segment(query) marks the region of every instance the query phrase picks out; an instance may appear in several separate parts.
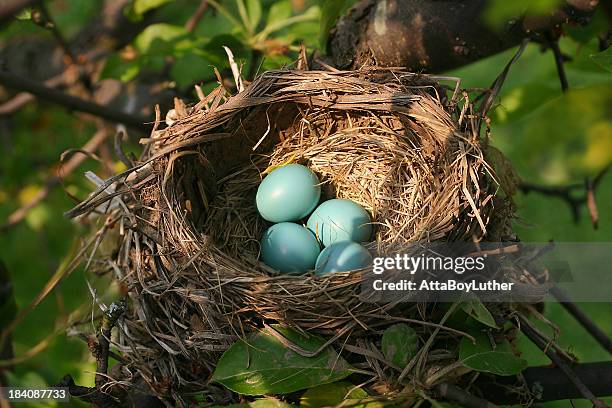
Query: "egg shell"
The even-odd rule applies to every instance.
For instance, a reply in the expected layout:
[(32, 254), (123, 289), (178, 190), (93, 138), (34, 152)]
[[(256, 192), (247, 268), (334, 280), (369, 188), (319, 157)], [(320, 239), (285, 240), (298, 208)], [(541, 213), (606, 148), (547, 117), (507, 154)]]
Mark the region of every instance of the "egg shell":
[(283, 273), (294, 274), (301, 274), (313, 269), (317, 258), (320, 252), (319, 244), (311, 231), (301, 225), (288, 222), (284, 222), (273, 225), (265, 231), (261, 240), (261, 257), (263, 262), (269, 266)]
[(341, 241), (332, 244), (323, 249), (317, 259), (315, 266), (315, 275), (323, 275), (328, 273), (349, 271), (364, 268), (372, 264), (372, 257), (367, 249), (358, 243), (350, 241)]
[(320, 183), (316, 175), (307, 167), (297, 164), (289, 164), (276, 169), (264, 178), (258, 188), (256, 196), (256, 206), (261, 216), (268, 221), (277, 223), (281, 222), (296, 221), (309, 215), (319, 202), (321, 191)]
[(333, 199), (324, 202), (316, 208), (307, 221), (308, 228), (312, 230), (325, 247), (335, 242), (346, 241), (362, 242), (368, 241), (372, 233), (372, 227), (370, 217), (367, 211), (360, 205), (350, 200), (344, 199)]

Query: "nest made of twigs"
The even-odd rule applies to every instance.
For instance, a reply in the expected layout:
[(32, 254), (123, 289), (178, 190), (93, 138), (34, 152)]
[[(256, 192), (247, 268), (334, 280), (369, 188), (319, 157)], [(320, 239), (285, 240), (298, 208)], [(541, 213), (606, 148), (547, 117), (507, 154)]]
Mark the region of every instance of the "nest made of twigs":
[[(418, 305), (382, 305), (359, 300), (361, 272), (336, 273), (325, 277), (280, 275), (259, 261), (259, 239), (269, 224), (259, 216), (255, 207), (255, 193), (267, 168), (289, 162), (306, 164), (322, 179), (324, 198), (348, 198), (364, 206), (372, 216), (375, 231), (372, 245), (383, 252), (388, 245), (420, 241), (451, 240), (500, 240), (509, 230), (510, 206), (496, 194), (500, 188), (488, 159), (486, 142), (479, 134), (480, 121), (465, 93), (448, 91), (436, 78), (395, 69), (374, 68), (360, 71), (271, 71), (263, 74), (241, 92), (231, 97), (221, 87), (191, 108), (178, 103), (174, 114), (179, 119), (164, 128), (159, 116), (140, 160), (128, 171), (110, 179), (87, 200), (72, 211), (71, 215), (84, 214), (109, 200), (121, 227), (123, 240), (114, 263), (115, 275), (131, 296), (131, 312), (121, 320), (118, 346), (140, 375), (159, 393), (180, 398), (182, 390), (203, 390), (208, 378), (220, 353), (252, 327), (274, 322), (353, 343), (358, 333), (411, 317), (423, 317)], [(117, 192), (103, 197), (103, 190), (115, 184)], [(423, 321), (423, 331), (431, 328)]]

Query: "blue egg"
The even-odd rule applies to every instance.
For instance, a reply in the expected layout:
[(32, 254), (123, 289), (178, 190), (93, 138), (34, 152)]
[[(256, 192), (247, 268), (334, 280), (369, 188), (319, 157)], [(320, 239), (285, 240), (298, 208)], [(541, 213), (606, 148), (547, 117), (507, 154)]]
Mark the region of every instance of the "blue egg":
[(317, 258), (320, 252), (319, 244), (311, 231), (301, 225), (287, 222), (283, 222), (274, 225), (267, 229), (261, 240), (261, 257), (264, 263), (273, 268), (283, 273), (296, 274), (301, 274), (313, 269)]
[(312, 214), (307, 221), (308, 228), (313, 231), (325, 247), (335, 242), (346, 241), (350, 241), (361, 242), (368, 241), (372, 233), (372, 227), (369, 215), (365, 209), (360, 205), (350, 200), (342, 199), (334, 199), (323, 202)]
[(296, 221), (305, 217), (315, 208), (319, 201), (321, 193), (320, 183), (316, 175), (307, 167), (297, 164), (290, 164), (276, 169), (264, 178), (257, 191), (256, 198), (257, 209), (263, 218), (271, 222), (279, 222)]
[(366, 248), (356, 242), (348, 241), (339, 241), (328, 246), (321, 252), (316, 261), (315, 268), (316, 275), (321, 275), (334, 272), (341, 272), (364, 268), (372, 264), (372, 257)]

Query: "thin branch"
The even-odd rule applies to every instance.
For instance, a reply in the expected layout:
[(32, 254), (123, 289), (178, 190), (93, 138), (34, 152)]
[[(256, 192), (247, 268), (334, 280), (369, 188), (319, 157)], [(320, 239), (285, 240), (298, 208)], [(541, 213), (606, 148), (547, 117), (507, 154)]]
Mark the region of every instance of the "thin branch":
[(31, 210), (47, 198), (51, 191), (61, 183), (62, 178), (71, 173), (88, 157), (88, 153), (90, 154), (97, 150), (101, 144), (105, 141), (108, 136), (106, 129), (101, 129), (80, 149), (80, 153), (74, 155), (63, 165), (57, 170), (56, 174), (50, 177), (46, 182), (45, 187), (40, 190), (32, 200), (9, 215), (5, 223), (0, 226), (0, 232), (3, 232), (17, 225), (24, 220)]
[(107, 374), (108, 370), (108, 363), (111, 333), (112, 329), (121, 315), (125, 312), (126, 305), (124, 301), (113, 302), (109, 307), (107, 312), (103, 315), (102, 320), (96, 353), (95, 354), (97, 367), (96, 371), (95, 382), (96, 388), (101, 391), (103, 387), (107, 382), (108, 378)]
[(49, 30), (66, 55), (70, 59), (70, 63), (76, 63), (76, 59), (67, 42), (52, 18), (47, 8), (44, 0), (37, 0), (37, 12), (33, 12), (32, 17), (32, 21), (43, 28)]
[(126, 307), (125, 300), (112, 303), (102, 317), (102, 321), (96, 344), (91, 345), (92, 352), (96, 360), (96, 366), (95, 387), (87, 387), (76, 385), (74, 381), (70, 375), (67, 375), (55, 386), (68, 388), (70, 395), (80, 398), (84, 401), (92, 403), (99, 407), (104, 407), (111, 408), (124, 406), (119, 400), (107, 392), (104, 388), (108, 381), (108, 360), (110, 352), (110, 344), (111, 332), (120, 316), (124, 313)]
[[(0, 105), (0, 115), (9, 115), (14, 113), (32, 101), (36, 100), (36, 98), (33, 94), (26, 92), (20, 92), (15, 95), (10, 99)], [(44, 81), (44, 84), (49, 87), (53, 88), (57, 87), (65, 82), (65, 72), (61, 74)]]
[(94, 387), (86, 387), (75, 384), (74, 379), (69, 375), (65, 375), (62, 379), (55, 387), (64, 387), (68, 388), (68, 391), (71, 396), (76, 397), (86, 402), (94, 404), (94, 406), (102, 408), (119, 408), (121, 405), (115, 401), (111, 396), (101, 392)]
[(604, 349), (610, 353), (612, 353), (612, 339), (606, 335), (600, 327), (585, 314), (583, 310), (578, 307), (564, 290), (558, 287), (553, 287), (550, 292), (574, 318), (587, 330)]
[[(9, 305), (14, 304), (13, 292), (13, 288), (9, 273), (4, 263), (0, 258), (0, 306), (4, 309), (4, 313), (8, 315), (8, 318), (13, 317), (9, 315), (11, 307)], [(9, 333), (3, 345), (0, 343), (0, 361), (5, 360), (11, 360), (14, 356), (12, 338)], [(5, 374), (5, 371), (12, 369), (12, 366), (4, 367), (0, 367), (0, 386), (7, 386)]]
[(126, 124), (124, 125), (146, 132), (150, 131), (150, 124), (147, 124), (150, 120), (146, 118), (120, 111), (69, 95), (44, 85), (40, 83), (8, 72), (4, 70), (0, 70), (0, 84), (19, 91), (25, 91), (34, 95), (43, 100), (57, 104), (68, 108), (74, 110), (88, 113), (113, 122)]
[[(536, 192), (543, 195), (560, 198), (566, 202), (570, 208), (573, 218), (576, 223), (580, 220), (580, 210), (583, 205), (587, 205), (594, 228), (598, 228), (598, 213), (595, 198), (595, 194), (596, 190), (603, 178), (612, 167), (612, 163), (610, 163), (599, 172), (592, 180), (587, 178), (585, 184), (572, 184), (564, 186), (545, 186), (531, 183), (521, 182), (518, 187), (523, 193), (527, 194), (531, 192)], [(586, 190), (582, 195), (576, 195), (576, 190)]]
[(484, 119), (491, 108), (499, 93), (503, 85), (512, 65), (516, 63), (522, 54), (529, 41), (526, 38), (521, 44), (517, 51), (510, 61), (506, 65), (502, 71), (497, 77), (488, 91), (485, 99), (478, 108), (479, 112), (478, 125), (478, 129), (480, 126), (480, 122)]
[(546, 34), (546, 40), (547, 44), (550, 48), (552, 50), (555, 61), (556, 67), (560, 82), (562, 91), (566, 93), (569, 87), (564, 65), (565, 61), (565, 57), (561, 51), (559, 45), (559, 38), (553, 38), (553, 34)]
[(498, 408), (498, 405), (486, 400), (479, 398), (456, 386), (444, 383), (435, 387), (434, 390), (435, 395), (439, 398), (455, 402), (466, 408)]
[(185, 24), (185, 30), (190, 33), (193, 32), (197, 25), (208, 9), (209, 5), (208, 0), (202, 0), (194, 13), (188, 20)]
[(580, 378), (564, 360), (558, 356), (554, 350), (548, 347), (548, 345), (545, 340), (543, 340), (533, 328), (531, 324), (525, 317), (520, 314), (516, 314), (518, 322), (514, 322), (525, 336), (528, 338), (546, 354), (550, 359), (565, 375), (583, 398), (590, 400), (595, 408), (605, 408), (608, 406), (596, 397), (590, 389), (584, 384)]
[[(502, 405), (525, 404), (526, 400), (522, 392), (525, 385), (531, 394), (534, 403), (580, 398), (581, 396), (562, 370), (558, 367), (544, 366), (526, 368), (521, 374), (522, 380), (515, 377), (506, 377), (482, 375), (475, 381), (474, 385), (479, 391), (481, 395), (486, 395), (491, 402)], [(606, 361), (604, 362), (583, 363), (572, 365), (572, 369), (584, 384), (598, 397), (612, 396), (612, 382), (608, 380), (612, 371), (612, 362)]]

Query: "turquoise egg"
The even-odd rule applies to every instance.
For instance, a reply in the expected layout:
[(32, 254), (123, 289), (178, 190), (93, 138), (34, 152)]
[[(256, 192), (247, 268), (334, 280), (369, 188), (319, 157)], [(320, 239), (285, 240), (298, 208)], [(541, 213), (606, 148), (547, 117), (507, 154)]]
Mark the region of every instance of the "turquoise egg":
[(261, 240), (261, 257), (264, 263), (273, 268), (283, 273), (296, 274), (301, 274), (313, 269), (317, 258), (320, 252), (319, 244), (311, 231), (301, 225), (287, 222), (284, 222), (273, 225), (265, 231)]
[(362, 206), (350, 200), (342, 199), (334, 199), (323, 202), (312, 214), (307, 221), (308, 228), (313, 231), (325, 247), (335, 242), (346, 241), (362, 242), (368, 241), (372, 233), (371, 221), (368, 213)]
[(316, 275), (321, 275), (334, 272), (341, 272), (364, 268), (372, 264), (372, 257), (366, 248), (356, 242), (348, 241), (340, 241), (332, 244), (323, 249), (317, 259), (315, 266), (315, 271)]
[(265, 177), (258, 188), (256, 196), (256, 207), (263, 218), (271, 222), (279, 222), (296, 221), (305, 217), (316, 207), (320, 199), (321, 189), (317, 176), (307, 167), (297, 164), (291, 164), (278, 168)]

